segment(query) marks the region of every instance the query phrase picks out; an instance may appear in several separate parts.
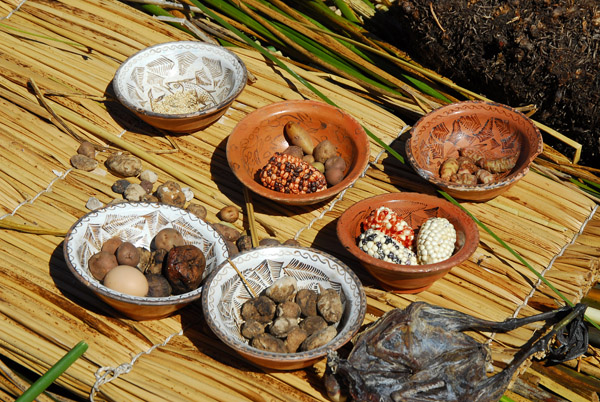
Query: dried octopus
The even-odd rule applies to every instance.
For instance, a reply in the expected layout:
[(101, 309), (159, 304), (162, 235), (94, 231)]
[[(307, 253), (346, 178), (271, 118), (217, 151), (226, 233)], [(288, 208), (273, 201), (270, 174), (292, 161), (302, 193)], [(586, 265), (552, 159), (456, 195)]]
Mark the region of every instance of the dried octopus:
[[(414, 302), (405, 309), (394, 309), (387, 313), (358, 336), (347, 359), (341, 359), (335, 351), (329, 351), (325, 384), (330, 398), (335, 401), (349, 399), (359, 401), (423, 402), (446, 401), (497, 402), (505, 391), (514, 373), (527, 358), (538, 352), (546, 352), (546, 360), (552, 364), (572, 359), (584, 353), (588, 345), (588, 334), (582, 318), (587, 305), (580, 304), (555, 310), (524, 318), (513, 318), (500, 322), (482, 320), (460, 312), (435, 306), (422, 302)], [(512, 361), (503, 371), (492, 376), (485, 374), (491, 363), (491, 354), (488, 347), (462, 332), (465, 331), (506, 332), (527, 324), (543, 320), (547, 326), (546, 334), (536, 334), (517, 352)]]

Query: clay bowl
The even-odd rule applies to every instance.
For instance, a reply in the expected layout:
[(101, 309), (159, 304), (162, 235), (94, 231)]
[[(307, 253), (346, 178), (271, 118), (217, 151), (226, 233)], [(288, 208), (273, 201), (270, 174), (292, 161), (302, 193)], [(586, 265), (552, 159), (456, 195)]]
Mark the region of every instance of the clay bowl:
[[(346, 112), (325, 103), (311, 100), (294, 100), (274, 103), (256, 110), (248, 115), (238, 123), (229, 136), (226, 149), (227, 158), (230, 168), (241, 183), (256, 194), (280, 203), (292, 205), (309, 205), (330, 199), (341, 191), (347, 188), (359, 178), (368, 163), (370, 154), (368, 137), (360, 124)], [(315, 145), (328, 138), (337, 148), (337, 153), (346, 161), (345, 177), (341, 182), (324, 190), (307, 194), (288, 194), (271, 190), (261, 184), (257, 176), (259, 171), (276, 152), (282, 152), (290, 145), (284, 134), (284, 126), (290, 121), (297, 121), (308, 131)]]
[[(423, 116), (411, 129), (411, 137), (406, 143), (406, 152), (409, 162), (419, 175), (455, 198), (474, 201), (486, 201), (495, 197), (507, 190), (528, 173), (530, 164), (543, 150), (542, 136), (533, 122), (522, 113), (505, 105), (479, 101), (467, 101), (452, 104), (439, 108)], [(518, 154), (518, 159), (514, 167), (509, 171), (498, 174), (495, 180), (488, 184), (461, 185), (440, 179), (440, 166), (447, 158), (458, 156), (458, 151), (463, 148), (475, 149), (482, 152), (485, 159), (496, 159)]]
[(102, 300), (126, 316), (135, 320), (159, 319), (170, 315), (179, 309), (200, 298), (203, 285), (191, 292), (165, 297), (138, 297), (118, 292), (106, 287), (91, 275), (87, 262), (92, 255), (98, 252), (105, 241), (117, 235), (123, 240), (131, 242), (137, 247), (142, 247), (150, 250), (153, 238), (163, 228), (174, 228), (183, 235), (186, 244), (193, 244), (202, 250), (206, 259), (205, 278), (230, 256), (224, 239), (208, 224), (187, 211), (167, 204), (151, 203), (119, 203), (92, 211), (81, 218), (70, 228), (65, 239), (63, 250), (66, 262), (74, 277)]
[(175, 41), (150, 46), (134, 54), (125, 60), (117, 70), (112, 83), (117, 99), (126, 107), (147, 123), (155, 127), (177, 133), (188, 133), (198, 131), (213, 123), (222, 116), (245, 87), (247, 80), (247, 70), (244, 64), (236, 54), (220, 46), (194, 41)]
[[(359, 279), (349, 267), (329, 254), (310, 248), (281, 245), (270, 247), (262, 246), (236, 255), (228, 262), (223, 263), (206, 281), (202, 297), (202, 306), (205, 318), (209, 326), (219, 339), (248, 361), (261, 367), (278, 370), (294, 370), (310, 366), (325, 357), (329, 350), (336, 350), (348, 342), (358, 331), (363, 322), (366, 312), (366, 297)], [(337, 325), (338, 334), (334, 339), (324, 346), (312, 350), (293, 353), (277, 353), (264, 351), (250, 346), (248, 340), (241, 335), (240, 329), (243, 322), (241, 315), (241, 305), (253, 297), (238, 273), (236, 268), (258, 296), (276, 280), (282, 276), (289, 275), (297, 279), (298, 289), (308, 288), (319, 292), (321, 288), (326, 289), (332, 288), (339, 292), (344, 303), (344, 311), (342, 319)]]
[[(338, 238), (344, 248), (356, 258), (378, 282), (384, 289), (400, 293), (416, 293), (426, 290), (437, 280), (443, 277), (455, 266), (459, 265), (470, 257), (478, 247), (479, 239), (479, 231), (474, 221), (458, 207), (443, 199), (433, 196), (416, 193), (390, 193), (367, 198), (353, 205), (342, 214), (338, 220), (336, 228)], [(454, 254), (448, 259), (439, 263), (422, 265), (402, 265), (383, 261), (373, 257), (360, 249), (357, 245), (357, 240), (361, 233), (361, 222), (373, 211), (382, 206), (388, 207), (402, 217), (415, 232), (415, 242), (417, 237), (420, 226), (430, 217), (444, 217), (452, 223), (457, 233), (457, 238)]]

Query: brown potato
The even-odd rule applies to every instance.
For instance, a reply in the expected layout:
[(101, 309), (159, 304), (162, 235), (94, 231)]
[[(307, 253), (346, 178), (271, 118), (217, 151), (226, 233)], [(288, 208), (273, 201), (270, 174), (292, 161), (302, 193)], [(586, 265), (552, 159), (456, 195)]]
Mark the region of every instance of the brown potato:
[(334, 186), (341, 182), (344, 178), (345, 177), (343, 169), (339, 169), (335, 168), (336, 169), (330, 169), (325, 171), (325, 177), (327, 182), (329, 186)]
[(113, 237), (103, 243), (101, 249), (102, 251), (106, 251), (110, 253), (114, 254), (118, 248), (123, 242), (119, 237)]
[(185, 243), (183, 237), (176, 229), (172, 228), (164, 228), (157, 233), (153, 240), (153, 249), (163, 249), (169, 251), (175, 246), (183, 246)]
[(331, 157), (326, 160), (324, 164), (325, 170), (336, 169), (338, 169), (345, 170), (347, 165), (345, 161), (341, 156), (337, 155)]
[(123, 242), (117, 249), (115, 254), (119, 265), (127, 265), (135, 267), (137, 266), (140, 260), (140, 254), (138, 249), (130, 242)]
[(328, 140), (323, 140), (314, 148), (313, 155), (317, 162), (325, 163), (328, 159), (336, 155), (337, 149), (335, 145)]
[(118, 265), (119, 265), (117, 261), (116, 256), (112, 253), (105, 251), (101, 251), (93, 255), (92, 255), (88, 261), (88, 268), (93, 277), (98, 280), (102, 281), (107, 273), (112, 269)]
[(228, 225), (224, 223), (213, 223), (212, 226), (225, 240), (235, 242), (240, 238), (241, 232), (235, 228)]
[(283, 151), (284, 154), (288, 154), (296, 157), (300, 159), (304, 158), (304, 153), (301, 147), (296, 145), (291, 145)]
[(231, 205), (223, 208), (218, 212), (217, 217), (221, 220), (225, 222), (233, 223), (234, 222), (239, 218), (239, 211), (237, 207), (235, 206)]

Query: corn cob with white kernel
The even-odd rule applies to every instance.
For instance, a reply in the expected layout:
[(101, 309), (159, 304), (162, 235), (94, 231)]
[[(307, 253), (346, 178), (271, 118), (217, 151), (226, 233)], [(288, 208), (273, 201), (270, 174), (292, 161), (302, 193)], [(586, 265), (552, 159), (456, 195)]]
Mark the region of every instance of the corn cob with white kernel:
[(417, 257), (413, 251), (405, 247), (399, 242), (392, 237), (376, 229), (368, 229), (359, 236), (358, 243), (359, 248), (373, 257), (385, 261), (405, 265), (417, 265)]
[(443, 261), (451, 257), (454, 252), (456, 239), (456, 231), (453, 225), (445, 218), (437, 217), (433, 217), (424, 222), (419, 231), (416, 244), (417, 250), (417, 256), (419, 264), (431, 264)]

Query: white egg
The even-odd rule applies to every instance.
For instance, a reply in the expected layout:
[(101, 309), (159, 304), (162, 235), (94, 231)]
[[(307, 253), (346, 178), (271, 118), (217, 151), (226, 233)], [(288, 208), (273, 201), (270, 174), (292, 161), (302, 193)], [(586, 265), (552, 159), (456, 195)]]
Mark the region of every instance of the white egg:
[(109, 271), (105, 276), (103, 282), (105, 286), (115, 291), (135, 296), (146, 296), (149, 288), (147, 279), (141, 271), (134, 267), (126, 265), (119, 265)]

